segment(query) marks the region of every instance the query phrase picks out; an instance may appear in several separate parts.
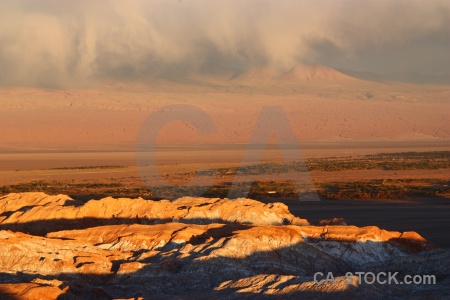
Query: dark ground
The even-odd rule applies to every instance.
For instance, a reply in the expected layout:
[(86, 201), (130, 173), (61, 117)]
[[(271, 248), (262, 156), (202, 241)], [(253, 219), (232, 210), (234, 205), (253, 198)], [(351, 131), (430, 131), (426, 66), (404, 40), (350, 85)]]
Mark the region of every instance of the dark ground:
[(289, 208), (292, 214), (299, 217), (304, 218), (312, 222), (316, 222), (323, 219), (344, 218), (348, 225), (365, 226), (377, 226), (383, 229), (394, 231), (415, 231), (428, 240), (443, 248), (450, 248), (450, 200), (443, 198), (439, 199), (423, 199), (405, 202), (381, 201), (339, 200), (324, 200), (317, 202), (305, 202), (289, 199), (290, 200), (276, 199), (276, 201), (285, 203)]

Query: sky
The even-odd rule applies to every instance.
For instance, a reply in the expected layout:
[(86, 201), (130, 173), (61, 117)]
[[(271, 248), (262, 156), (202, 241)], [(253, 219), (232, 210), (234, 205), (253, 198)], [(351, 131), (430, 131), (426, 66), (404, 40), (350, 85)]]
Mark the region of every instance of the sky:
[(197, 72), (214, 74), (232, 69), (243, 71), (265, 65), (287, 71), (298, 63), (317, 64), (338, 68), (379, 73), (414, 72), (431, 75), (450, 74), (450, 1), (446, 0), (280, 0), (130, 0), (126, 1), (44, 0), (0, 0), (0, 86), (66, 87), (77, 86), (104, 80), (143, 80), (149, 77), (171, 78)]

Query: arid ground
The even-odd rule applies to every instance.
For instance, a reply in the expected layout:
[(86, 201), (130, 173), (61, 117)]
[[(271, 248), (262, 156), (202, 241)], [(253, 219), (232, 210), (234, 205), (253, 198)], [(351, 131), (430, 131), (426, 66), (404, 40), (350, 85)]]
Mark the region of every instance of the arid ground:
[[(247, 197), (267, 202), (284, 202), (293, 214), (317, 222), (322, 219), (343, 218), (350, 224), (360, 226), (374, 225), (391, 230), (416, 231), (441, 247), (450, 247), (445, 229), (450, 223), (448, 215), (450, 191), (450, 151), (404, 152), (382, 152), (378, 149), (322, 149), (323, 153), (347, 154), (351, 152), (361, 154), (350, 156), (318, 156), (315, 149), (304, 149), (304, 166), (297, 163), (267, 158), (262, 162), (243, 166), (237, 159), (246, 148), (221, 150), (183, 149), (174, 148), (161, 155), (156, 174), (150, 173), (148, 166), (139, 166), (133, 159), (134, 153), (76, 153), (32, 154), (28, 153), (14, 154), (15, 159), (22, 158), (13, 171), (6, 165), (1, 172), (0, 191), (4, 194), (11, 192), (45, 192), (49, 194), (66, 194), (81, 200), (106, 197), (142, 197), (146, 199), (173, 199), (186, 196), (228, 197), (232, 183), (241, 184), (252, 183)], [(305, 173), (302, 167), (306, 167), (320, 198), (319, 202), (304, 201), (296, 192), (293, 182), (300, 179), (299, 174)], [(197, 174), (197, 185), (188, 185), (200, 168), (210, 169)], [(157, 186), (152, 178), (142, 179), (148, 175), (161, 178), (163, 183)], [(279, 151), (272, 149), (267, 152), (274, 158)], [(208, 183), (212, 170), (216, 172), (212, 183)], [(33, 161), (33, 157), (47, 157), (47, 159)], [(210, 156), (205, 156), (203, 152), (208, 152)], [(389, 150), (398, 151), (398, 147)]]
[(296, 1), (187, 0), (77, 1), (32, 0), (0, 1), (0, 299), (172, 299), (450, 299), (450, 4), (449, 0), (367, 1), (352, 0)]
[[(0, 189), (0, 243), (3, 250), (0, 254), (0, 296), (9, 299), (192, 299), (295, 299), (306, 297), (310, 299), (349, 298), (445, 298), (449, 293), (450, 255), (448, 243), (450, 183), (450, 151), (395, 152), (401, 148), (391, 148), (391, 152), (381, 152), (377, 149), (327, 149), (326, 153), (357, 152), (350, 156), (320, 156), (315, 150), (300, 161), (286, 162), (275, 158), (276, 149), (268, 150), (269, 156), (264, 161), (242, 165), (233, 159), (242, 155), (243, 149), (218, 150), (215, 155), (227, 154), (227, 159), (208, 161), (202, 149), (172, 149), (164, 156), (156, 174), (149, 171), (149, 165), (132, 164), (130, 153), (31, 153), (13, 154), (24, 159), (14, 170), (4, 167)], [(355, 272), (397, 273), (399, 282), (370, 284), (359, 282)], [(297, 190), (294, 182), (304, 179), (308, 175), (320, 201), (312, 201)], [(333, 282), (319, 284), (314, 281), (316, 272), (323, 274), (334, 273)], [(436, 280), (412, 285), (404, 281), (407, 275)], [(40, 161), (32, 161), (34, 155), (48, 158)], [(164, 180), (162, 185), (154, 184), (157, 178)], [(196, 185), (188, 185), (196, 175)], [(184, 156), (184, 161), (173, 161)]]
[[(180, 83), (157, 81), (144, 85), (111, 83), (77, 90), (5, 89), (0, 91), (0, 137), (0, 239), (4, 250), (0, 257), (0, 295), (14, 299), (39, 299), (42, 295), (62, 299), (161, 298), (186, 297), (235, 299), (288, 298), (360, 297), (368, 293), (375, 298), (448, 296), (449, 265), (450, 157), (449, 90), (447, 85), (438, 85), (364, 81), (325, 67), (301, 66), (285, 74), (275, 74), (269, 69), (258, 69), (232, 78), (196, 77)], [(313, 272), (329, 270), (341, 275), (356, 270), (374, 271), (400, 270), (401, 274), (431, 274), (437, 278), (437, 285), (394, 286), (347, 284), (340, 279), (333, 285), (317, 285), (312, 279)], [(192, 124), (192, 119), (176, 120), (194, 114), (179, 104), (202, 109), (217, 127), (206, 134)], [(145, 122), (174, 115), (175, 121), (156, 127), (155, 146), (149, 152), (147, 136), (155, 133)], [(261, 127), (276, 130), (267, 136), (267, 144), (258, 144), (253, 135)], [(282, 107), (282, 115), (260, 115), (263, 107)], [(298, 144), (283, 143), (284, 134), (291, 135)], [(277, 131), (277, 124), (289, 124), (284, 128)]]

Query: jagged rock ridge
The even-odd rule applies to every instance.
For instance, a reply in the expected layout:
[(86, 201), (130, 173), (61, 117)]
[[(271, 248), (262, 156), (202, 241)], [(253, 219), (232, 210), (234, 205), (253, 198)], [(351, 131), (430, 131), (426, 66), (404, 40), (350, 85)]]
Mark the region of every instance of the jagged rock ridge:
[[(437, 249), (415, 232), (404, 233), (382, 230), (374, 226), (360, 228), (353, 226), (310, 226), (307, 221), (293, 216), (284, 205), (276, 203), (266, 205), (250, 199), (229, 200), (224, 199), (184, 198), (173, 201), (149, 201), (141, 199), (118, 199), (108, 198), (82, 203), (64, 195), (50, 196), (40, 193), (9, 194), (0, 199), (0, 273), (0, 294), (17, 299), (41, 299), (43, 294), (46, 298), (72, 299), (83, 298), (102, 299), (121, 298), (172, 299), (176, 296), (182, 299), (198, 298), (237, 299), (262, 299), (266, 298), (295, 299), (303, 296), (321, 299), (331, 295), (335, 298), (361, 297), (367, 294), (372, 298), (444, 295), (449, 294), (450, 254), (446, 251)], [(391, 286), (347, 284), (340, 279), (334, 284), (318, 285), (312, 280), (315, 272), (332, 272), (337, 275), (358, 271), (398, 271), (404, 274), (436, 274), (439, 283), (432, 288), (425, 286)], [(35, 225), (35, 232), (44, 236), (35, 236), (25, 233)], [(115, 220), (110, 225), (98, 226), (106, 220)]]

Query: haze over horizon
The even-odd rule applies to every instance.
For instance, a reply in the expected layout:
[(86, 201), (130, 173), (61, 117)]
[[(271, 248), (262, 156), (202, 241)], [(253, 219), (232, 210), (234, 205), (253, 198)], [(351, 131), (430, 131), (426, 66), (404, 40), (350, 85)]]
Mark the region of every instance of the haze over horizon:
[(107, 80), (140, 81), (150, 78), (173, 78), (195, 73), (217, 74), (231, 69), (244, 71), (263, 66), (285, 71), (299, 64), (318, 64), (340, 69), (387, 74), (401, 74), (414, 73), (430, 75), (450, 74), (450, 3), (444, 0), (422, 1), (358, 1), (354, 0), (332, 1), (190, 1), (110, 1), (106, 2), (45, 0), (40, 2), (24, 0), (20, 1), (0, 1), (0, 87), (44, 87), (65, 88), (84, 86), (89, 83)]
[(152, 113), (172, 104), (189, 104), (200, 108), (213, 118), (218, 129), (216, 134), (200, 135), (191, 124), (180, 122), (166, 126), (157, 139), (162, 144), (211, 143), (220, 144), (249, 142), (262, 107), (278, 105), (283, 108), (296, 139), (303, 142), (391, 141), (404, 140), (450, 143), (449, 109), (450, 89), (450, 2), (442, 0), (421, 1), (383, 0), (255, 1), (154, 0), (112, 1), (25, 0), (11, 1), (0, 0), (0, 129), (0, 151), (55, 149), (129, 149), (136, 145), (139, 131), (143, 123)]

